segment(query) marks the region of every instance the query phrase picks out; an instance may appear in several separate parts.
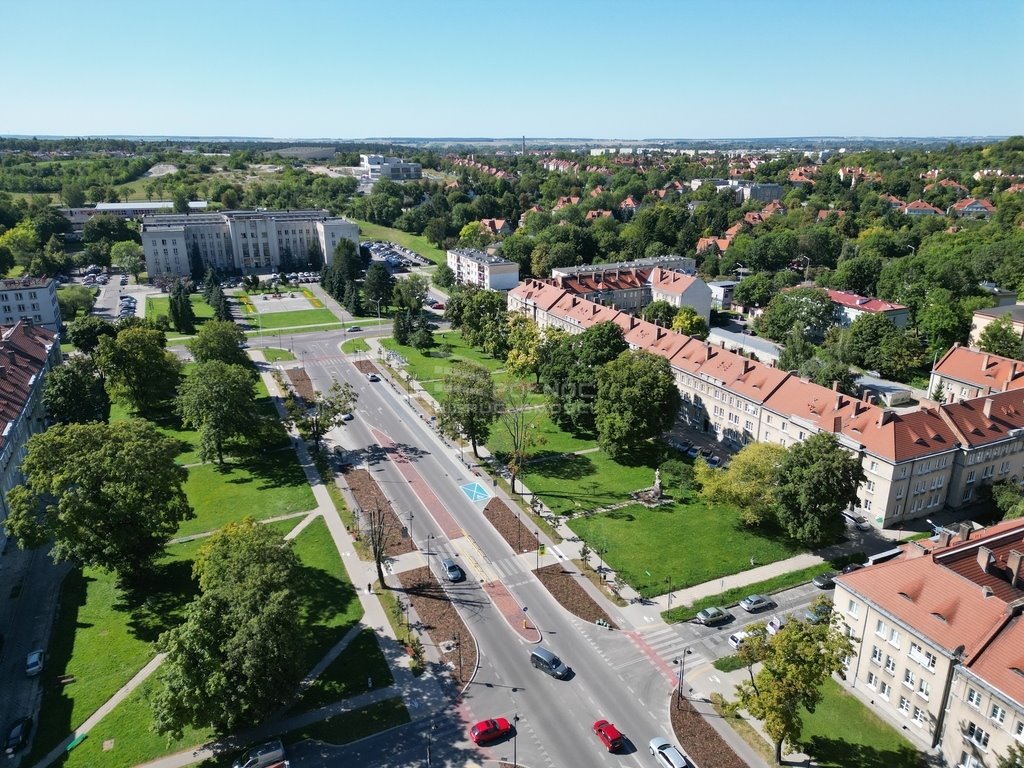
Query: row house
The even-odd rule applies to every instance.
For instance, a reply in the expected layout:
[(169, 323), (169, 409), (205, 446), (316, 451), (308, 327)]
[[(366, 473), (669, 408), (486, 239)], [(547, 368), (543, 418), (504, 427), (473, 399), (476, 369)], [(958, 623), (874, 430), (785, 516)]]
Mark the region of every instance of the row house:
[(941, 395), (937, 398), (942, 404), (974, 399), (1009, 390), (1024, 388), (1024, 362), (964, 347), (958, 342), (935, 364), (930, 374), (929, 393)]
[(905, 205), (901, 210), (904, 215), (911, 216), (915, 216), (944, 215), (942, 210), (919, 199)]
[(935, 538), (903, 544), (895, 558), (837, 577), (833, 608), (858, 649), (848, 662), (844, 680), (854, 693), (871, 704), (872, 710), (942, 764), (968, 768), (990, 766), (1014, 744), (1024, 742), (1024, 623), (1020, 617), (1024, 601), (1024, 520), (1011, 520), (977, 531), (967, 522), (954, 529), (940, 529)]
[(830, 289), (825, 290), (830, 300), (837, 309), (843, 325), (850, 325), (859, 317), (864, 314), (884, 314), (898, 328), (904, 328), (909, 321), (909, 310), (907, 306), (870, 297), (865, 297), (855, 293)]

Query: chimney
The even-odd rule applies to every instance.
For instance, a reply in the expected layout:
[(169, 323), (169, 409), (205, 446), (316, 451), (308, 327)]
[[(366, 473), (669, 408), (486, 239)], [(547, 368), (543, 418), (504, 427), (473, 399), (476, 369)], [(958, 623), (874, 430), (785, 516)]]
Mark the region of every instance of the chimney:
[(832, 385), (831, 387), (833, 391), (838, 392), (838, 388), (839, 384), (838, 380), (833, 380)]
[(959, 523), (955, 538), (956, 541), (960, 542), (964, 542), (969, 540), (972, 529), (970, 523), (966, 522)]
[(8, 361), (11, 366), (15, 366), (17, 362), (16, 357), (16, 353), (12, 350), (6, 350), (5, 353)]
[(983, 413), (986, 418), (991, 418), (993, 401), (992, 398), (986, 398), (983, 405)]
[(946, 529), (942, 529), (939, 533), (938, 538), (937, 548), (943, 548), (949, 546), (953, 536), (952, 532)]
[(979, 546), (977, 553), (977, 563), (984, 573), (988, 573), (991, 566), (994, 562), (994, 559), (992, 550), (984, 546)]
[(1011, 585), (1019, 588), (1024, 587), (1024, 568), (1021, 567), (1024, 565), (1024, 554), (1017, 550), (1011, 550), (1007, 559), (1007, 566), (1010, 572), (1009, 575)]

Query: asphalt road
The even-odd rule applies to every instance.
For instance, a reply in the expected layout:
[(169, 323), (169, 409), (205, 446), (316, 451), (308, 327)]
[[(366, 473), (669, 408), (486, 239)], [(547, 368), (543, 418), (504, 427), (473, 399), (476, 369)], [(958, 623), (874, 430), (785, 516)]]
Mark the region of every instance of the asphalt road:
[[(432, 765), (464, 765), (469, 760), (497, 759), (512, 760), (514, 748), (519, 762), (529, 766), (615, 765), (650, 765), (646, 744), (653, 736), (668, 732), (668, 705), (672, 679), (652, 663), (649, 652), (627, 633), (609, 631), (580, 621), (563, 610), (530, 572), (536, 565), (536, 554), (517, 556), (480, 513), (486, 501), (471, 501), (459, 486), (479, 479), (464, 463), (407, 404), (405, 395), (385, 382), (369, 383), (337, 349), (346, 334), (329, 332), (296, 336), (291, 342), (317, 389), (326, 389), (333, 380), (349, 381), (360, 395), (354, 420), (333, 431), (332, 436), (372, 473), (403, 518), (411, 512), (410, 529), (436, 571), (440, 556), (456, 556), (467, 573), (467, 581), (451, 591), (480, 649), (479, 670), (463, 698), (431, 718), (338, 749), (303, 743), (295, 748), (295, 766), (425, 766), (429, 739)], [(544, 635), (543, 643), (562, 657), (575, 671), (568, 681), (555, 680), (532, 668), (528, 659), (530, 648), (500, 615), (481, 590), (479, 582), (500, 579)], [(765, 618), (742, 615), (724, 627), (713, 629), (688, 624), (660, 630), (655, 651), (664, 660), (690, 649), (689, 669), (732, 651), (725, 642), (730, 633), (746, 623)], [(372, 428), (387, 435), (400, 447), (466, 535), (449, 542), (393, 462), (383, 459)], [(519, 715), (516, 741), (478, 749), (469, 742), (465, 731), (475, 721), (500, 715), (510, 720)], [(623, 755), (608, 755), (590, 730), (593, 722), (601, 717), (614, 721), (632, 744)], [(795, 594), (784, 607), (795, 610), (814, 595)], [(543, 560), (549, 564), (560, 556), (555, 547)]]

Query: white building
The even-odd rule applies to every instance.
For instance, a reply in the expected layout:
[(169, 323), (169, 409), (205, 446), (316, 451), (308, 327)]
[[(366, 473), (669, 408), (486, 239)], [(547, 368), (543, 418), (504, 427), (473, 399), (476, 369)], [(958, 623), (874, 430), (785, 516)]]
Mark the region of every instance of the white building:
[(422, 164), (406, 162), (400, 158), (374, 154), (360, 154), (360, 170), (372, 180), (383, 178), (395, 181), (420, 179), (422, 175)]
[(497, 256), (490, 255), (475, 249), (456, 249), (447, 251), (447, 265), (455, 272), (456, 281), (461, 284), (468, 284), (491, 290), (509, 290), (516, 287), (519, 281), (519, 264)]
[(264, 273), (277, 270), (283, 263), (293, 269), (303, 269), (310, 259), (311, 249), (318, 249), (326, 264), (331, 264), (335, 247), (344, 238), (358, 245), (359, 233), (357, 224), (323, 210), (275, 211), (229, 211), (212, 214), (145, 216), (142, 222), (142, 243), (149, 277), (190, 275), (190, 252), (196, 253), (205, 267), (212, 266), (222, 273)]
[(35, 326), (42, 327), (59, 334), (62, 321), (56, 291), (56, 280), (45, 278), (15, 278), (0, 280), (0, 326), (11, 326), (27, 319)]
[[(139, 201), (123, 203), (98, 203), (92, 207), (68, 208), (61, 208), (60, 211), (71, 223), (74, 231), (81, 231), (87, 221), (94, 216), (102, 214), (109, 214), (121, 219), (139, 219), (145, 216), (173, 212), (174, 201), (162, 200), (160, 201)], [(187, 204), (191, 212), (203, 212), (208, 206), (207, 200), (191, 201)]]

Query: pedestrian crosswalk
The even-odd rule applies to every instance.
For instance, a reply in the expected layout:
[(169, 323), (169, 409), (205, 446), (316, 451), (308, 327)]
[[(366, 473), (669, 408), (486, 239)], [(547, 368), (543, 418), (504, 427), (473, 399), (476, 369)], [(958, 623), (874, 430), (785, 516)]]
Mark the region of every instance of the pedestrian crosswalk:
[(704, 646), (685, 637), (675, 628), (671, 626), (648, 632), (631, 631), (627, 633), (642, 655), (654, 663), (670, 683), (674, 683), (678, 674), (677, 661), (684, 658), (687, 666), (694, 667), (708, 661)]

